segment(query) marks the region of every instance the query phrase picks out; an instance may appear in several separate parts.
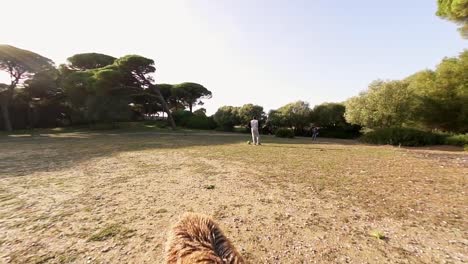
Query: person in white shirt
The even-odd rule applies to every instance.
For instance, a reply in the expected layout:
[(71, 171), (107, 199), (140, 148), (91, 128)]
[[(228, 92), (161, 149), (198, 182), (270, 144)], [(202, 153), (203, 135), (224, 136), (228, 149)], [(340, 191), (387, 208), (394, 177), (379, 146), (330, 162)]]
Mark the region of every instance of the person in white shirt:
[(252, 143), (256, 145), (260, 145), (260, 139), (259, 132), (258, 127), (259, 129), (259, 123), (256, 117), (253, 117), (253, 118), (250, 122), (251, 131), (252, 135)]

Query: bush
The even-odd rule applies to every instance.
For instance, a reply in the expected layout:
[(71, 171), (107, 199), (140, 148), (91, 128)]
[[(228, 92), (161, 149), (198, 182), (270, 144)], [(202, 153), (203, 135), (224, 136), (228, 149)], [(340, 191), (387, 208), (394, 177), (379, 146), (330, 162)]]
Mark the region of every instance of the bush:
[(119, 128), (117, 123), (113, 122), (102, 122), (98, 123), (90, 123), (89, 125), (89, 129), (92, 130), (112, 130), (117, 129)]
[(145, 121), (144, 120), (143, 125), (149, 127), (163, 128), (167, 128), (168, 126), (168, 122), (165, 120), (147, 120), (149, 121)]
[(319, 137), (332, 138), (349, 139), (353, 139), (358, 137), (361, 135), (360, 131), (361, 127), (359, 126), (354, 125), (350, 125), (348, 126), (327, 127), (319, 129)]
[(187, 128), (198, 129), (211, 130), (215, 128), (216, 128), (217, 125), (215, 121), (210, 117), (193, 115), (187, 120), (186, 125)]
[(186, 127), (189, 120), (193, 115), (193, 114), (188, 111), (182, 110), (177, 110), (179, 111), (174, 111), (172, 114), (174, 120), (177, 125), (182, 127)]
[(182, 110), (183, 111), (174, 111), (173, 116), (174, 120), (178, 126), (187, 128), (196, 129), (203, 129), (210, 130), (216, 128), (216, 123), (212, 117), (208, 117), (199, 115), (195, 115), (191, 112)]
[(284, 128), (280, 128), (276, 131), (275, 135), (276, 137), (285, 138), (294, 138), (294, 131), (290, 129)]
[(218, 130), (229, 131), (233, 131), (235, 125), (239, 124), (240, 122), (241, 124), (240, 119), (238, 112), (239, 108), (238, 107), (228, 106), (224, 106), (219, 108), (213, 117), (215, 122), (217, 123)]
[(444, 136), (441, 135), (415, 129), (407, 128), (382, 128), (367, 133), (362, 136), (361, 139), (364, 142), (374, 144), (387, 144), (392, 145), (413, 146), (436, 145), (444, 143)]
[(444, 143), (448, 145), (463, 146), (468, 146), (468, 134), (456, 134), (454, 135), (450, 135), (446, 136), (445, 141)]

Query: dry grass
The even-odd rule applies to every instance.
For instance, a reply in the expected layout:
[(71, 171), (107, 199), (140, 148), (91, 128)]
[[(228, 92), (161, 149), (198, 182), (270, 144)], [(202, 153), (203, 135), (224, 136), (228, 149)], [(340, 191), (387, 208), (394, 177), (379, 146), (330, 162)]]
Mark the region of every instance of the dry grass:
[(468, 213), (466, 189), (468, 169), (466, 152), (367, 146), (340, 140), (321, 140), (313, 144), (307, 139), (278, 139), (267, 137), (261, 147), (245, 144), (248, 135), (204, 134), (188, 134), (116, 133), (110, 134), (79, 132), (15, 138), (0, 137), (0, 263), (161, 263), (168, 228), (184, 212), (204, 213), (215, 217), (243, 255), (252, 263), (462, 263), (467, 261), (468, 225), (465, 217)]

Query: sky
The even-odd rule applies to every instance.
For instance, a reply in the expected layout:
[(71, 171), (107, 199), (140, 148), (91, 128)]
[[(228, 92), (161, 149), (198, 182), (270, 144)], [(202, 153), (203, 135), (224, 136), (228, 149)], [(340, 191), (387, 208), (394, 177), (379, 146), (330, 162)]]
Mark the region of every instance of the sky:
[[(2, 23), (0, 30), (0, 43), (30, 50), (54, 60), (57, 65), (63, 63), (72, 55), (85, 52), (98, 52), (118, 57), (129, 54), (137, 54), (153, 59), (157, 68), (155, 78), (157, 83), (198, 82), (213, 92), (213, 98), (206, 101), (204, 106), (209, 114), (213, 114), (221, 105), (240, 106), (247, 103), (262, 105), (266, 110), (275, 109), (292, 101), (303, 100), (309, 102), (312, 106), (325, 102), (341, 102), (365, 89), (370, 82), (377, 79), (400, 79), (420, 70), (435, 67), (444, 57), (455, 56), (468, 47), (468, 41), (461, 38), (456, 29), (456, 25), (435, 16), (436, 0), (394, 0), (390, 1), (356, 0), (146, 0), (122, 1), (118, 0), (0, 0)], [(0, 73), (0, 82), (5, 82), (6, 75)]]

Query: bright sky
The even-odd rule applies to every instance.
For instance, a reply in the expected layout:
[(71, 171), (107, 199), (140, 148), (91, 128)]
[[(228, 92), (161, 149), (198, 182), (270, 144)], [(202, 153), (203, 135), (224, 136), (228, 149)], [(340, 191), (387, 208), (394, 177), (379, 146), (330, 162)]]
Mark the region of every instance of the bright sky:
[(371, 81), (379, 78), (388, 79), (402, 78), (424, 68), (433, 68), (444, 56), (455, 56), (468, 46), (468, 41), (461, 39), (454, 24), (440, 19), (434, 15), (436, 8), (436, 0), (398, 0), (386, 1), (364, 0), (218, 0), (133, 0), (129, 1), (107, 0), (0, 0), (2, 24), (0, 31), (0, 43), (12, 45), (33, 51), (52, 59), (58, 64), (62, 63), (73, 54), (85, 52), (100, 52), (118, 57), (127, 54), (138, 54), (154, 59), (157, 67), (156, 79), (158, 83), (198, 82), (213, 91), (213, 99), (207, 101), (205, 106), (211, 115), (219, 106), (252, 103), (263, 105), (267, 111), (296, 100), (305, 100), (313, 105), (328, 101), (343, 101), (364, 89)]

